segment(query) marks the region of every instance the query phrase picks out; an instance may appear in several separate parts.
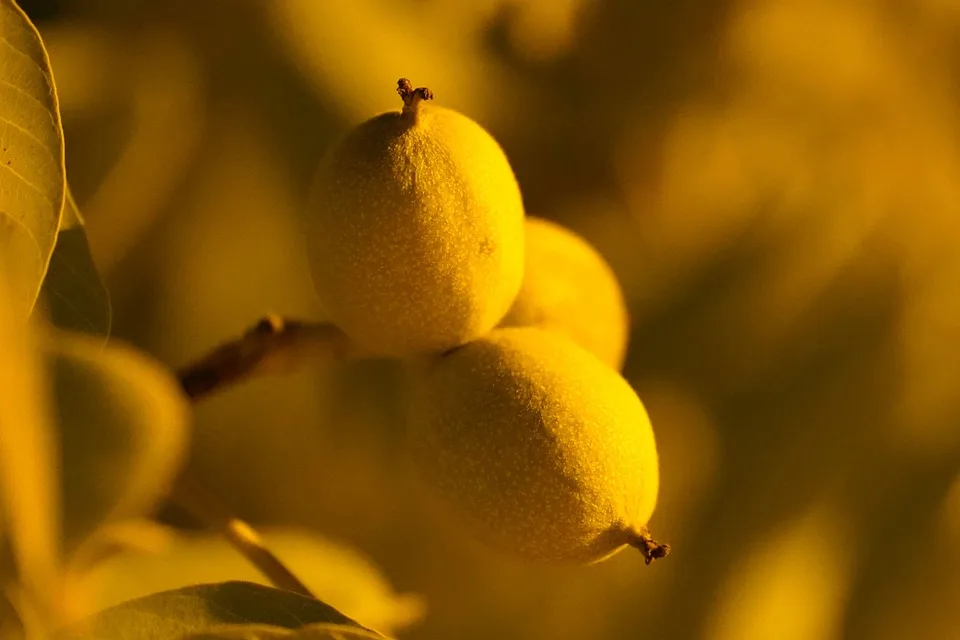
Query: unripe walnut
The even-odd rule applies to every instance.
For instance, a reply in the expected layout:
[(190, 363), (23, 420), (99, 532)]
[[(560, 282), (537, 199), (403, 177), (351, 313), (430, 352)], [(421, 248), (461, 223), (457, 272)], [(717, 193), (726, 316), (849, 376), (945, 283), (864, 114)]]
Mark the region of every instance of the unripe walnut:
[(338, 141), (325, 158), (314, 182), (305, 228), (314, 286), (328, 317), (359, 345), (377, 355), (399, 356), (448, 350), (487, 333), (504, 317), (521, 285), (524, 260), (524, 213), (520, 190), (503, 150), (487, 131), (471, 119), (455, 111), (424, 103), (432, 94), (401, 79), (398, 90), (405, 103), (402, 111), (384, 113), (359, 125)]
[(629, 544), (641, 549), (648, 561), (667, 554), (669, 547), (652, 542), (645, 526), (655, 508), (659, 485), (658, 458), (651, 424), (639, 397), (620, 375), (560, 333), (536, 328), (502, 328), (426, 364), (417, 373), (410, 415), (410, 448), (426, 482), (444, 504), (470, 531), (497, 548), (528, 559), (552, 562), (590, 563), (602, 560)]
[(629, 331), (629, 317), (623, 293), (612, 269), (597, 250), (578, 234), (559, 224), (542, 218), (528, 217), (526, 223), (526, 258), (524, 278), (519, 294), (500, 326), (536, 326), (564, 333), (613, 368), (620, 371), (626, 353)]

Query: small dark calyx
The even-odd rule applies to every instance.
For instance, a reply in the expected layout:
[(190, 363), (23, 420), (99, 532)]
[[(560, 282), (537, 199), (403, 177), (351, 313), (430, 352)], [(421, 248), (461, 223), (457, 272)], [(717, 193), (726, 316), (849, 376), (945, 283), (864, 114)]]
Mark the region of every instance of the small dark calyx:
[(669, 544), (659, 544), (654, 541), (645, 556), (645, 564), (650, 565), (654, 560), (664, 558), (670, 554), (671, 548)]
[(429, 88), (423, 87), (414, 88), (411, 82), (407, 78), (402, 78), (398, 80), (397, 92), (404, 102), (403, 113), (413, 113), (415, 114), (421, 101), (431, 100), (435, 97)]
[(630, 539), (629, 544), (639, 550), (643, 554), (646, 566), (650, 564), (655, 560), (663, 558), (670, 554), (671, 548), (669, 544), (662, 544), (653, 540), (648, 530), (644, 529), (638, 534), (633, 534)]

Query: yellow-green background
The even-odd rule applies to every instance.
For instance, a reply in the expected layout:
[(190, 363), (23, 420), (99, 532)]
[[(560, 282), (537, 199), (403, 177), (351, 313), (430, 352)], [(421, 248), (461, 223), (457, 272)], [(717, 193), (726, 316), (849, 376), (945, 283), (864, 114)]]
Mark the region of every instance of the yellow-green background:
[(422, 622), (398, 633), (403, 639), (813, 639), (960, 638), (960, 275), (960, 3), (954, 0), (764, 0), (659, 2), (632, 0), (23, 0), (50, 50), (63, 113), (68, 174), (114, 303), (114, 332), (174, 367), (239, 333), (267, 311), (318, 318), (297, 223), (312, 171), (329, 144), (350, 125), (399, 104), (393, 88), (401, 75), (432, 88), (439, 101), (479, 120), (502, 143), (517, 173), (529, 213), (557, 219), (589, 238), (613, 265), (629, 299), (633, 333), (625, 374), (649, 408), (661, 450), (662, 490), (651, 528), (675, 553), (648, 568), (634, 552), (585, 569), (529, 566), (489, 552), (443, 518), (420, 492), (405, 458), (389, 366), (344, 366), (253, 383), (218, 397), (198, 408), (191, 465), (237, 512), (259, 525), (300, 525), (364, 551), (400, 591), (423, 594), (429, 610)]

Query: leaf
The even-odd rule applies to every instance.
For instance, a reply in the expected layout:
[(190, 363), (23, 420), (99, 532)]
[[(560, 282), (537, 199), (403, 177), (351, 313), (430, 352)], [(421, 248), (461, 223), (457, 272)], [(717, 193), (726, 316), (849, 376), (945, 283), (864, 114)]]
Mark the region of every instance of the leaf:
[(209, 629), (199, 633), (186, 636), (183, 640), (384, 640), (384, 636), (370, 631), (366, 631), (353, 626), (323, 623), (305, 626), (295, 630), (284, 629), (267, 625), (230, 625)]
[(227, 624), (266, 625), (288, 629), (296, 629), (311, 623), (332, 623), (364, 630), (359, 625), (325, 603), (298, 594), (247, 582), (234, 581), (215, 584), (197, 585), (159, 593), (128, 601), (104, 611), (56, 635), (54, 640), (179, 640), (191, 632), (203, 632), (214, 626)]
[(290, 636), (290, 640), (358, 640), (383, 639), (384, 636), (365, 630), (353, 628), (344, 625), (328, 624), (319, 624), (315, 625), (307, 625), (297, 630)]
[(0, 254), (8, 258), (6, 269), (14, 293), (15, 307), (20, 317), (26, 317), (34, 305), (54, 249), (65, 197), (65, 170), (63, 137), (57, 95), (48, 57), (39, 34), (23, 11), (11, 0), (0, 0)]
[[(382, 632), (391, 633), (420, 619), (424, 611), (423, 599), (416, 594), (396, 593), (385, 576), (369, 559), (352, 548), (332, 541), (312, 532), (293, 529), (268, 529), (259, 531), (268, 548), (290, 567), (315, 595), (350, 617)], [(170, 531), (167, 539), (167, 547), (154, 554), (125, 552), (102, 562), (85, 575), (80, 587), (89, 598), (89, 611), (102, 609), (133, 597), (194, 584), (236, 579), (266, 584), (260, 573), (220, 536), (209, 534), (187, 536)]]
[(19, 613), (10, 601), (6, 593), (0, 592), (0, 640), (18, 639), (24, 637), (24, 631)]
[(45, 347), (55, 397), (63, 455), (61, 475), (63, 510), (64, 549), (68, 553), (73, 552), (97, 530), (107, 525), (143, 515), (164, 495), (183, 461), (187, 440), (188, 405), (173, 376), (155, 361), (131, 348), (114, 343), (101, 348), (100, 341), (86, 335), (57, 332), (48, 337)]
[(99, 337), (104, 344), (111, 328), (112, 314), (109, 295), (92, 258), (82, 217), (68, 188), (66, 195), (62, 222), (41, 291), (41, 300), (45, 302), (48, 320), (59, 328), (83, 332)]
[(269, 625), (226, 625), (221, 627), (214, 627), (198, 633), (185, 636), (182, 640), (291, 640), (296, 632), (291, 630)]
[(41, 616), (53, 614), (58, 602), (59, 546), (59, 498), (57, 480), (58, 457), (56, 436), (48, 409), (48, 394), (34, 337), (24, 318), (15, 313), (3, 267), (6, 256), (0, 254), (0, 522), (4, 527), (0, 563), (0, 588), (17, 590), (4, 595), (17, 599), (11, 603), (17, 610), (33, 609)]

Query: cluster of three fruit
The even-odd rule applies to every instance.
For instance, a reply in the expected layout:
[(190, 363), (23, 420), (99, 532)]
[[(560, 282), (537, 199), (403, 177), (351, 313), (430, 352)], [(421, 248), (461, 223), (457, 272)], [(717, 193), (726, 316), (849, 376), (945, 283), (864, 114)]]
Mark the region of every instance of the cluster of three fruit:
[(372, 118), (347, 133), (326, 156), (313, 186), (307, 232), (312, 274), (320, 300), (331, 319), (368, 354), (421, 360), (410, 404), (410, 447), (429, 486), (469, 529), (498, 548), (528, 558), (550, 561), (595, 562), (630, 544), (642, 550), (648, 562), (667, 553), (669, 548), (652, 541), (646, 527), (656, 503), (660, 473), (652, 428), (640, 399), (618, 372), (627, 339), (626, 310), (614, 276), (600, 256), (579, 237), (554, 224), (526, 218), (518, 183), (501, 147), (483, 127), (459, 112), (425, 103), (433, 94), (402, 79), (397, 85), (404, 109)]

